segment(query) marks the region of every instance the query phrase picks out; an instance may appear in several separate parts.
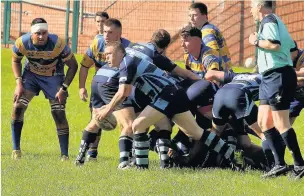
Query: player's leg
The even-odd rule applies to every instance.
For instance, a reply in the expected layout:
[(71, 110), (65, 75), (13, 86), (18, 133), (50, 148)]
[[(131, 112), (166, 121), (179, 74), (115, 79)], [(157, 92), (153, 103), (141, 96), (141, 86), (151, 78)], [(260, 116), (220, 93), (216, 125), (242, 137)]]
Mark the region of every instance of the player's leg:
[(160, 166), (161, 168), (165, 168), (170, 167), (169, 160), (168, 152), (171, 145), (171, 138), (172, 128), (171, 121), (166, 117), (162, 119), (154, 125), (156, 130), (160, 133), (158, 133), (158, 137), (156, 140), (156, 144), (155, 146), (160, 159)]
[(28, 105), (32, 99), (32, 98), (37, 94), (28, 90), (25, 90), (22, 95), (13, 105), (13, 109), (11, 119), (11, 126), (12, 138), (13, 146), (12, 159), (16, 160), (21, 158), (21, 150), (20, 146), (21, 138), (21, 134), (24, 121), (24, 114), (28, 106)]
[(84, 164), (86, 154), (89, 149), (90, 146), (96, 139), (98, 131), (101, 128), (97, 125), (98, 123), (95, 119), (95, 112), (105, 104), (99, 93), (99, 87), (98, 83), (93, 81), (91, 85), (92, 89), (91, 95), (92, 111), (92, 116), (91, 120), (88, 124), (83, 131), (82, 139), (81, 141), (79, 153), (75, 161), (75, 165), (80, 165)]
[(298, 116), (300, 115), (300, 113), (302, 110), (304, 106), (304, 104), (297, 100), (293, 100), (295, 101), (291, 102), (290, 107), (290, 114), (289, 119), (290, 117), (290, 123), (292, 126)]
[(132, 154), (133, 137), (132, 124), (135, 118), (135, 113), (133, 107), (125, 107), (113, 112), (113, 114), (116, 118), (118, 122), (121, 126), (121, 133), (119, 139), (119, 146), (120, 156), (118, 168), (121, 169), (127, 168), (129, 165), (129, 160)]
[(51, 113), (55, 123), (61, 152), (61, 160), (64, 160), (63, 161), (68, 159), (69, 135), (69, 127), (65, 111), (66, 100), (68, 96), (68, 92), (65, 92), (65, 99), (60, 103), (58, 99), (55, 97), (57, 92), (58, 92), (64, 80), (64, 76), (52, 76), (50, 77), (37, 77), (37, 80), (39, 85), (45, 96), (49, 101), (51, 109)]
[(20, 146), (21, 134), (24, 121), (24, 114), (27, 108), (29, 103), (32, 99), (34, 96), (39, 94), (40, 89), (36, 81), (36, 79), (34, 75), (27, 71), (24, 71), (22, 78), (23, 80), (23, 85), (24, 91), (22, 95), (19, 99), (14, 102), (12, 114), (11, 119), (11, 124), (12, 138), (13, 146), (12, 159), (20, 159), (21, 157), (21, 151)]

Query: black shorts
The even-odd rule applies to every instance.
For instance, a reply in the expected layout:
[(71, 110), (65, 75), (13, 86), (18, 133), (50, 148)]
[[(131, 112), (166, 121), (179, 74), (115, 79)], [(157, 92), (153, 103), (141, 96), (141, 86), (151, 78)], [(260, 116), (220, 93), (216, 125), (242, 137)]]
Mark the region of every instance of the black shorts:
[[(107, 94), (109, 95), (102, 93), (102, 88), (104, 88), (101, 84), (95, 81), (92, 81), (91, 88), (91, 98), (90, 103), (91, 101), (92, 108), (99, 108), (110, 103), (115, 93), (113, 94)], [(130, 99), (126, 98), (126, 100), (121, 104), (114, 109), (117, 110), (118, 110), (129, 107), (133, 107), (133, 105)]]
[(284, 110), (289, 110), (290, 104), (294, 99), (296, 89), (297, 85), (297, 77), (293, 67), (289, 66), (284, 67), (271, 70), (265, 72), (262, 77), (262, 81), (260, 85), (259, 92), (260, 105), (270, 105), (273, 111)]
[(187, 90), (187, 95), (191, 103), (192, 104), (196, 106), (202, 107), (205, 106), (212, 105), (214, 100), (214, 97), (218, 89), (218, 87), (213, 83), (206, 80), (199, 80), (191, 85)]
[(189, 100), (185, 91), (181, 88), (174, 86), (166, 86), (158, 96), (155, 100), (155, 101), (150, 104), (150, 106), (164, 114), (169, 118), (172, 118), (175, 114), (182, 113), (188, 111), (189, 111), (190, 106), (189, 104)]
[(256, 112), (253, 112), (253, 108), (256, 107), (256, 106), (250, 95), (243, 90), (238, 88), (232, 88), (228, 86), (227, 87), (223, 86), (225, 87), (220, 88), (216, 94), (214, 100), (213, 108), (212, 110), (213, 116), (213, 120), (215, 124), (220, 126), (223, 125), (228, 122), (230, 115), (233, 119), (237, 120), (246, 118), (250, 118), (251, 115), (257, 115)]

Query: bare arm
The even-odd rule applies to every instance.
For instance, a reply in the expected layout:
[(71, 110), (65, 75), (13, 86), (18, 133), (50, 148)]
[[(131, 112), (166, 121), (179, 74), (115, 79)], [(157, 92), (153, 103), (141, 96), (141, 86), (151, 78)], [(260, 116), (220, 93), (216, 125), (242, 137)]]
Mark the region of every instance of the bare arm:
[(172, 73), (181, 77), (186, 78), (193, 80), (200, 80), (201, 78), (199, 76), (188, 70), (180, 68), (181, 67), (177, 66), (172, 70), (171, 74)]
[(74, 56), (72, 58), (65, 62), (65, 64), (69, 67), (67, 71), (67, 73), (65, 78), (64, 83), (65, 84), (69, 86), (71, 83), (76, 73), (78, 68), (78, 64)]
[(132, 89), (132, 85), (128, 84), (120, 84), (119, 87), (118, 91), (114, 96), (109, 104), (107, 104), (104, 110), (105, 114), (105, 116), (107, 115), (114, 110), (115, 107), (122, 103), (125, 99), (126, 98), (131, 94)]
[(273, 50), (277, 51), (280, 50), (281, 45), (280, 44), (272, 43), (271, 41), (267, 40), (259, 40), (259, 42), (258, 46), (261, 48), (269, 50)]
[(296, 71), (297, 78), (298, 77), (304, 77), (304, 67), (302, 68), (298, 71)]
[(205, 75), (205, 79), (209, 81), (214, 81), (214, 80), (218, 82), (224, 82), (224, 77), (225, 73), (224, 71), (208, 70), (206, 74)]
[(89, 68), (82, 66), (80, 67), (79, 78), (79, 88), (85, 88), (86, 81), (88, 74)]
[(16, 102), (21, 96), (23, 92), (23, 87), (21, 75), (21, 71), (22, 67), (21, 62), (22, 58), (20, 58), (12, 57), (12, 67), (13, 73), (16, 79), (16, 87), (14, 93), (14, 100), (12, 101)]

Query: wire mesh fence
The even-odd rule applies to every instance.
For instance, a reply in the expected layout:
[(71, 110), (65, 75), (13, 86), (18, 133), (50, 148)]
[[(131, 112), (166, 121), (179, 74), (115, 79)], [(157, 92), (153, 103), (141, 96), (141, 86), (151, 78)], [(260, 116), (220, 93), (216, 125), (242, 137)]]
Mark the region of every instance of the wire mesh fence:
[[(78, 1), (80, 9), (74, 10), (74, 1), (70, 1), (70, 7), (68, 7), (67, 1), (57, 0), (36, 0), (34, 1), (12, 1), (10, 13), (10, 31), (9, 39), (14, 40), (22, 34), (29, 31), (32, 19), (38, 17), (42, 17), (46, 19), (49, 24), (50, 32), (55, 33), (63, 37), (68, 36), (70, 45), (72, 43), (72, 37), (77, 34), (78, 38), (77, 43), (77, 53), (84, 53), (96, 33), (94, 14), (98, 11), (107, 11), (111, 17), (119, 19), (122, 23), (123, 27), (123, 36), (133, 42), (144, 42), (148, 41), (154, 31), (161, 28), (165, 29), (171, 34), (172, 42), (165, 53), (173, 60), (182, 60), (183, 55), (183, 51), (180, 46), (179, 31), (184, 25), (188, 23), (188, 8), (193, 1), (155, 1), (147, 0), (143, 1), (135, 0), (102, 1), (96, 0), (82, 0)], [(208, 0), (203, 2), (208, 6), (209, 13), (208, 16), (210, 22), (217, 26), (223, 34), (228, 45), (232, 58), (232, 62), (237, 65), (243, 63), (244, 59), (255, 56), (255, 48), (249, 45), (248, 40), (250, 33), (256, 31), (256, 26), (250, 13), (250, 1), (222, 0)], [(274, 12), (282, 18), (289, 30), (293, 38), (297, 41), (300, 48), (304, 46), (304, 1), (290, 1), (276, 0)], [(78, 19), (78, 28), (73, 34), (73, 26)], [(4, 18), (4, 3), (1, 2), (2, 8), (1, 10), (2, 18)], [(1, 31), (5, 31), (5, 23), (1, 23)], [(77, 18), (72, 16), (77, 11)], [(69, 13), (69, 20), (67, 21), (67, 13)]]

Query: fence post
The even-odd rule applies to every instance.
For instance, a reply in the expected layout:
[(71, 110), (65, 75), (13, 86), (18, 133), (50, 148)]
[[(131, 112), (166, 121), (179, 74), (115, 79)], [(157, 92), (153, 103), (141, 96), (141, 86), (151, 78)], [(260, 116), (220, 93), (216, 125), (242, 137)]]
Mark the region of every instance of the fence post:
[(67, 0), (66, 9), (66, 21), (65, 36), (65, 41), (68, 46), (69, 43), (69, 24), (70, 8), (70, 0)]
[(10, 39), (10, 27), (11, 11), (11, 3), (10, 1), (6, 1), (5, 4), (5, 10), (4, 21), (5, 19), (4, 24), (4, 33), (5, 31), (4, 40), (5, 44), (9, 44), (8, 43)]
[(72, 51), (73, 53), (77, 53), (78, 40), (78, 36), (79, 20), (79, 1), (74, 1), (73, 4), (73, 20), (72, 37)]

